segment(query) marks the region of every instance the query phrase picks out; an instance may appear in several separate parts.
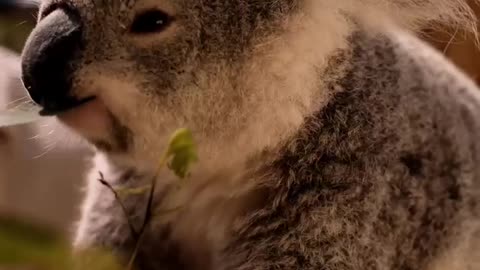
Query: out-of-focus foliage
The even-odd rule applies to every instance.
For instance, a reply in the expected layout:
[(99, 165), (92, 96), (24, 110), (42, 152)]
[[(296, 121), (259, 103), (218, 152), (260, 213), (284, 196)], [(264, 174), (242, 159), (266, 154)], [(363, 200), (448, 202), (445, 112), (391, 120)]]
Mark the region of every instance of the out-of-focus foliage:
[(17, 52), (21, 52), (25, 41), (35, 24), (36, 18), (36, 9), (34, 8), (19, 7), (17, 8), (14, 7), (2, 8), (2, 4), (0, 2), (0, 45), (11, 49)]
[(75, 270), (79, 269), (104, 270), (122, 270), (119, 263), (109, 253), (98, 250), (88, 250), (75, 254), (71, 254), (68, 242), (46, 228), (13, 218), (2, 217), (0, 220), (0, 269), (6, 270), (11, 269), (20, 270)]

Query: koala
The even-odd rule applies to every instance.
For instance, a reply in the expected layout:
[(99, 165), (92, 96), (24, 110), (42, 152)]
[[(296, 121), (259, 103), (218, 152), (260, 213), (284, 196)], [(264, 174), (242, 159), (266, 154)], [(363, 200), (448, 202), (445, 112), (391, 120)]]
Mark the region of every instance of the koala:
[[(143, 220), (147, 194), (137, 194), (124, 199), (125, 214), (112, 192), (98, 181), (100, 173), (113, 188), (142, 187), (153, 179), (158, 182), (153, 202), (153, 215), (181, 205), (178, 210), (154, 219), (145, 231), (145, 237), (136, 257), (135, 268), (144, 270), (173, 269), (247, 270), (286, 269), (425, 269), (480, 269), (480, 120), (480, 90), (465, 74), (413, 33), (426, 27), (447, 24), (463, 31), (475, 31), (475, 19), (465, 2), (460, 0), (91, 0), (43, 0), (37, 24), (25, 45), (22, 55), (22, 80), (31, 98), (43, 108), (41, 115), (54, 115), (65, 125), (89, 141), (96, 150), (73, 243), (74, 250), (101, 248), (109, 250), (123, 262), (127, 262), (136, 245), (128, 223), (138, 228)], [(182, 127), (190, 129), (197, 145), (199, 158), (184, 186), (173, 193), (177, 179), (168, 169), (156, 175), (158, 162), (173, 131)]]

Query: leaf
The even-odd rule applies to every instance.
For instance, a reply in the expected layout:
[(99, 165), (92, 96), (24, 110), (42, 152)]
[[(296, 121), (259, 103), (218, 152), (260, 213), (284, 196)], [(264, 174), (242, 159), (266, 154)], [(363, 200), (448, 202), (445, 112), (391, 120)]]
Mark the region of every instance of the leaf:
[(63, 239), (48, 229), (12, 218), (0, 217), (0, 269), (9, 269), (10, 266), (13, 269), (28, 269), (51, 270), (81, 270), (85, 269), (94, 270), (123, 270), (113, 255), (102, 250), (94, 249), (89, 249), (74, 255), (71, 252), (69, 244)]
[(0, 127), (12, 126), (17, 125), (30, 123), (39, 120), (43, 118), (38, 112), (42, 109), (32, 103), (25, 103), (14, 108), (5, 110), (0, 112)]
[(168, 165), (171, 170), (173, 170), (176, 175), (181, 178), (185, 178), (187, 175), (190, 168), (198, 159), (197, 155), (196, 148), (191, 132), (187, 129), (178, 129), (173, 135), (170, 140), (169, 146), (167, 152), (167, 156), (171, 158), (170, 163)]
[(61, 266), (67, 266), (67, 258), (64, 245), (60, 238), (47, 229), (36, 226), (11, 218), (1, 218), (0, 223), (0, 265), (25, 265), (39, 267), (42, 269), (61, 269)]

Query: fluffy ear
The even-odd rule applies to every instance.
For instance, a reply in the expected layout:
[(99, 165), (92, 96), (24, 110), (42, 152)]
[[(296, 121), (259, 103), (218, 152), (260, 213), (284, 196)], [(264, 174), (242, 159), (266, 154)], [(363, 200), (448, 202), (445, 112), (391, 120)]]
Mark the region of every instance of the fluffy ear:
[(375, 16), (383, 16), (407, 29), (416, 31), (427, 28), (434, 28), (446, 26), (472, 33), (477, 37), (477, 19), (471, 9), (469, 4), (479, 4), (479, 0), (344, 0), (340, 1), (328, 0), (331, 5), (337, 5), (340, 9), (356, 16), (363, 17), (368, 20), (376, 20)]
[(478, 4), (477, 0), (394, 0), (381, 0), (383, 5), (389, 8), (389, 13), (402, 23), (414, 28), (425, 27), (434, 28), (438, 25), (446, 25), (454, 28), (463, 29), (469, 32), (476, 34), (477, 28), (477, 19), (470, 7), (469, 4)]

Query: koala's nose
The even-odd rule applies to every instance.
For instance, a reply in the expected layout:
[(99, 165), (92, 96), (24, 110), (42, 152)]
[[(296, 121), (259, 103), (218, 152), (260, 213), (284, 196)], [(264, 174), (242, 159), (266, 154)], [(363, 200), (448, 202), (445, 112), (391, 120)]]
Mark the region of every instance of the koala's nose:
[(80, 19), (74, 10), (57, 8), (39, 22), (30, 35), (27, 40), (22, 53), (22, 80), (31, 98), (43, 108), (43, 114), (54, 114), (76, 106), (80, 101), (72, 96), (71, 91), (73, 73), (74, 69), (72, 65), (81, 45), (82, 37), (82, 27)]

